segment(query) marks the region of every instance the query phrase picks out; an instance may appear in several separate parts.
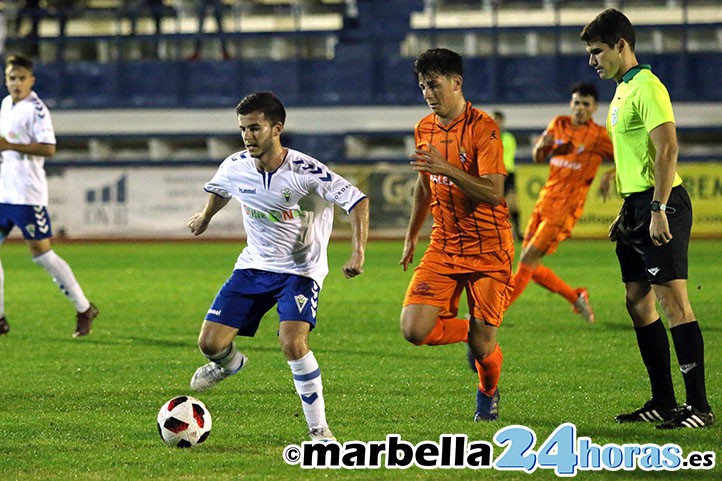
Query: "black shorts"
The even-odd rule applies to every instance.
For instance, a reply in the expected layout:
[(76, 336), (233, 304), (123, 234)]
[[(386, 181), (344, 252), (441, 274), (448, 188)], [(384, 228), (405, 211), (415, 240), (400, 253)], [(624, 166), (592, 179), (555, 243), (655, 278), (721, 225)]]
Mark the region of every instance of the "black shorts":
[(504, 194), (505, 196), (511, 193), (516, 193), (515, 172), (508, 172), (504, 182)]
[(681, 185), (672, 189), (667, 205), (674, 209), (674, 213), (667, 211), (667, 217), (673, 239), (663, 246), (654, 246), (649, 233), (651, 214), (651, 203), (653, 196), (653, 189), (631, 195), (626, 198), (622, 208), (619, 226), (621, 233), (615, 250), (620, 264), (623, 282), (636, 282), (647, 281), (652, 284), (661, 284), (671, 280), (688, 278), (688, 247), (692, 223), (692, 204), (687, 192)]

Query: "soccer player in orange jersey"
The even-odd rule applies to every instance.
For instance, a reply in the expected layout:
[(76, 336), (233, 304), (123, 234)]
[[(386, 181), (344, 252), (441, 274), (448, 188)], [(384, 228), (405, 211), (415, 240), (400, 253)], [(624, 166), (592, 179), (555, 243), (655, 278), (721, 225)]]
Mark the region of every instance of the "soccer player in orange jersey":
[(514, 289), (511, 302), (515, 301), (525, 289), (529, 281), (533, 280), (544, 287), (563, 296), (584, 319), (592, 323), (596, 321), (590, 304), (587, 290), (583, 288), (572, 288), (550, 269), (542, 264), (543, 255), (555, 253), (560, 242), (571, 236), (572, 229), (581, 215), (589, 188), (603, 159), (613, 159), (612, 145), (604, 127), (593, 122), (592, 117), (597, 108), (598, 92), (592, 84), (582, 82), (573, 86), (570, 100), (571, 116), (559, 116), (553, 119), (534, 145), (532, 153), (533, 160), (538, 163), (549, 160), (550, 170), (548, 180), (542, 189), (528, 224), (523, 241), (523, 251), (517, 271), (514, 276)]
[[(474, 357), (479, 378), (475, 421), (489, 421), (498, 419), (499, 381), (503, 356), (497, 342), (497, 333), (511, 293), (511, 275), (514, 249), (508, 210), (503, 197), (505, 172), (499, 128), (492, 118), (466, 101), (462, 92), (463, 64), (461, 56), (447, 49), (433, 49), (419, 55), (414, 65), (423, 97), (432, 111), (415, 126), (416, 149), (409, 164), (419, 173), (414, 192), (413, 205), (400, 263), (405, 271), (413, 260), (419, 233), (430, 211), (433, 217), (431, 242), (414, 273), (406, 294), (401, 315), (401, 329), (405, 338), (416, 345), (434, 345), (467, 342)], [(470, 320), (458, 318), (458, 302), (465, 288), (470, 314)]]

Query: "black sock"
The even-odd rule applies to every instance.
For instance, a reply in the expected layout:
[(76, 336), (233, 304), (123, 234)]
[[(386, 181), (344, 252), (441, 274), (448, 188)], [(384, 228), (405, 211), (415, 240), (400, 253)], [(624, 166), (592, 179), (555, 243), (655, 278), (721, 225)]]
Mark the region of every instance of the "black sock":
[(520, 229), (519, 220), (519, 213), (517, 212), (511, 212), (510, 215), (511, 220), (514, 231), (519, 239), (523, 239), (523, 234)]
[(671, 329), (672, 337), (678, 361), (683, 377), (686, 390), (686, 404), (706, 413), (710, 408), (706, 396), (704, 361), (704, 343), (699, 324), (696, 321), (679, 325)]
[(651, 324), (640, 328), (635, 328), (636, 337), (641, 355), (649, 376), (652, 392), (652, 400), (656, 406), (669, 409), (677, 407), (671, 373), (670, 348), (666, 330), (660, 318)]

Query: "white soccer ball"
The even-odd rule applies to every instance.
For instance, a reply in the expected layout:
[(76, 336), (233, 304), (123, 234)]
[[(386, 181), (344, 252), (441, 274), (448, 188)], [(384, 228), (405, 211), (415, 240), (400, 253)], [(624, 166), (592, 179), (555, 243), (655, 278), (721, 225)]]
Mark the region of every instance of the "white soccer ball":
[(171, 399), (162, 406), (157, 417), (157, 425), (160, 436), (167, 445), (184, 448), (194, 447), (199, 444), (203, 443), (211, 432), (212, 424), (211, 414), (203, 403), (198, 399), (188, 396), (179, 396)]

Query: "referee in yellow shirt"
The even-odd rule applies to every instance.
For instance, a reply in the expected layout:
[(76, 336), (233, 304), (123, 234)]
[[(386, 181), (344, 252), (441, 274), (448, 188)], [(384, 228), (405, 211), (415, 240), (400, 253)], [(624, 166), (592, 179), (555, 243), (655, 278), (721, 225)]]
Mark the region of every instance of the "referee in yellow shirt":
[(517, 240), (523, 240), (523, 231), (520, 225), (519, 214), (515, 176), (515, 155), (517, 147), (516, 139), (512, 133), (505, 129), (505, 116), (503, 112), (499, 111), (493, 111), (493, 117), (499, 128), (499, 134), (502, 142), (503, 150), (503, 160), (507, 174), (504, 184), (504, 196), (509, 212), (514, 234)]
[[(652, 398), (638, 410), (615, 417), (617, 422), (656, 422), (659, 429), (698, 428), (714, 425), (714, 416), (707, 400), (705, 384), (703, 338), (687, 294), (688, 245), (692, 222), (692, 205), (676, 169), (678, 152), (675, 122), (670, 98), (666, 88), (647, 65), (640, 65), (635, 56), (635, 31), (628, 18), (617, 10), (608, 8), (584, 28), (580, 36), (589, 55), (589, 63), (602, 79), (614, 79), (618, 85), (607, 116), (607, 130), (614, 146), (617, 189), (624, 199), (622, 210), (610, 228), (610, 239), (617, 242), (616, 251), (626, 289), (626, 305), (633, 322), (640, 352), (650, 378)], [(686, 403), (677, 407), (672, 381), (670, 348), (665, 328), (656, 309), (657, 298), (668, 321), (686, 392)]]

